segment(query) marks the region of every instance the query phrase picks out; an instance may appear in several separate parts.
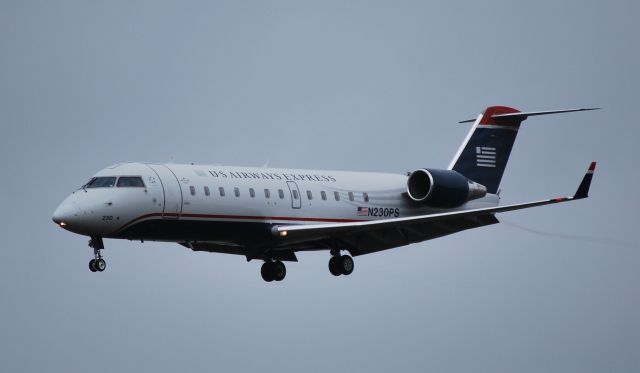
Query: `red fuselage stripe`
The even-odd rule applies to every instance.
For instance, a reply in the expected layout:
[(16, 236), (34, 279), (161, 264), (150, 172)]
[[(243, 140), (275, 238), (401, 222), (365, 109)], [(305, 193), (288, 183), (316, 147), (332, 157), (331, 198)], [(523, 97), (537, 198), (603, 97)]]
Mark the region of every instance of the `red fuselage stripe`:
[(194, 214), (186, 213), (182, 214), (170, 213), (153, 213), (141, 216), (134, 219), (122, 226), (118, 231), (121, 231), (136, 222), (140, 220), (152, 217), (160, 217), (165, 216), (177, 218), (177, 217), (184, 218), (209, 219), (227, 219), (252, 220), (273, 221), (271, 220), (290, 221), (315, 222), (337, 223), (344, 222), (344, 223), (351, 222), (360, 222), (365, 220), (344, 219), (326, 218), (298, 217), (268, 216), (256, 216), (234, 215), (221, 215), (199, 214)]

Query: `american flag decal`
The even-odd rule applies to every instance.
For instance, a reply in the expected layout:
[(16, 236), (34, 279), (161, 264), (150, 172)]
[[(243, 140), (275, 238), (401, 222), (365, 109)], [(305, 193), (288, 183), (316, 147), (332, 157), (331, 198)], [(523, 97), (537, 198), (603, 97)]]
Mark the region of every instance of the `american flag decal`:
[(368, 216), (369, 211), (368, 208), (369, 207), (358, 207), (357, 210), (357, 216)]
[(477, 166), (482, 167), (496, 167), (495, 163), (496, 163), (496, 147), (476, 147)]

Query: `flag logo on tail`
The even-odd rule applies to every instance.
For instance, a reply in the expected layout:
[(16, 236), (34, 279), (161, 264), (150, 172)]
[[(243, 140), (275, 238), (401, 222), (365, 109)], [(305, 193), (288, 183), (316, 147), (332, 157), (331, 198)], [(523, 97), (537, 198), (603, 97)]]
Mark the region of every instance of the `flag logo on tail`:
[(476, 152), (477, 166), (480, 167), (492, 167), (492, 168), (496, 167), (495, 163), (496, 163), (496, 147), (476, 147)]

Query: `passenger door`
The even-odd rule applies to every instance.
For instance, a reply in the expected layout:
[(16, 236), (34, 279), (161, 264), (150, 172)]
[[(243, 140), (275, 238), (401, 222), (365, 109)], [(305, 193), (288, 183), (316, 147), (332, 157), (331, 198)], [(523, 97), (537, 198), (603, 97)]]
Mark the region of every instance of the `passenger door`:
[(182, 192), (181, 187), (175, 174), (165, 165), (148, 165), (156, 174), (160, 180), (163, 190), (164, 199), (163, 206), (163, 218), (172, 219), (178, 219), (182, 211), (182, 207), (183, 203), (182, 198)]
[(287, 181), (287, 185), (290, 191), (291, 198), (292, 204), (292, 208), (296, 209), (300, 209), (301, 207), (301, 197), (297, 184), (293, 181)]

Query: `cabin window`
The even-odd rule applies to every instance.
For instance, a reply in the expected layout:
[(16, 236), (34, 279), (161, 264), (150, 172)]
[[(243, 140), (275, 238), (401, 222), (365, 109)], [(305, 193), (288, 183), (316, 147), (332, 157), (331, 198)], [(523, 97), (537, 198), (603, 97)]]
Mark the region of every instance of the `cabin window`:
[(339, 192), (335, 191), (334, 193), (334, 197), (336, 201), (340, 201), (340, 196)]
[(369, 202), (369, 197), (368, 193), (364, 192), (363, 194), (363, 198), (364, 202)]
[(210, 190), (208, 186), (204, 186), (204, 192), (206, 196), (210, 196)]
[(326, 200), (327, 198), (326, 192), (325, 191), (321, 191), (321, 196), (322, 200)]
[(234, 187), (234, 193), (236, 197), (240, 197), (240, 191), (238, 187)]
[(348, 196), (350, 201), (354, 201), (354, 196), (353, 192), (348, 192)]
[(309, 190), (306, 191), (308, 200), (312, 200), (313, 196), (312, 198), (312, 192)]
[(190, 186), (189, 189), (190, 189), (190, 193), (193, 197), (196, 193), (196, 190), (194, 186)]
[(279, 197), (280, 199), (284, 199), (284, 191), (281, 189), (278, 190)]
[(298, 190), (294, 190), (296, 189), (292, 190), (293, 197), (295, 200), (299, 199), (299, 197)]
[(255, 190), (253, 188), (249, 188), (249, 193), (251, 198), (254, 198), (255, 196)]
[(112, 187), (115, 185), (116, 181), (116, 177), (96, 177), (89, 181), (84, 187), (85, 188), (93, 188)]
[(145, 187), (144, 183), (141, 177), (121, 176), (123, 177), (119, 177), (117, 184), (118, 187)]
[(269, 199), (270, 197), (270, 190), (268, 189), (264, 189), (264, 192), (265, 198)]
[(219, 187), (219, 193), (221, 197), (224, 197), (225, 196), (225, 192), (224, 187)]

